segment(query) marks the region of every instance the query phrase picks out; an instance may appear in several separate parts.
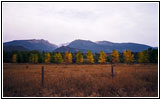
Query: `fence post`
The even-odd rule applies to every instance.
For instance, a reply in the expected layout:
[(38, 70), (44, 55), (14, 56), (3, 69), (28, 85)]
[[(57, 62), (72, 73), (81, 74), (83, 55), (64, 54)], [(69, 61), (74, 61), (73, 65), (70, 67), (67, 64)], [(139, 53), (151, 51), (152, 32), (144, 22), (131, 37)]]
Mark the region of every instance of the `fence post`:
[(114, 77), (114, 71), (113, 64), (111, 64), (111, 68), (112, 78)]
[(44, 86), (44, 66), (42, 66), (42, 71), (41, 84), (43, 88)]

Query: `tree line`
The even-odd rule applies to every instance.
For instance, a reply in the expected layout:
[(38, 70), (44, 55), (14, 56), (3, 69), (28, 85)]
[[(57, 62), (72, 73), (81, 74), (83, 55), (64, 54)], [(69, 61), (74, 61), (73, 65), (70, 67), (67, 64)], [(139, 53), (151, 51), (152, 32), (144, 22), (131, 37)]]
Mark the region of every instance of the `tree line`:
[(111, 54), (107, 54), (101, 50), (100, 53), (92, 53), (89, 49), (87, 53), (81, 53), (81, 51), (76, 52), (78, 53), (73, 53), (66, 51), (65, 53), (55, 52), (40, 52), (35, 50), (33, 51), (14, 51), (10, 52), (4, 51), (3, 54), (3, 62), (8, 63), (69, 63), (67, 64), (74, 63), (80, 64), (83, 63), (91, 63), (89, 64), (96, 63), (108, 63), (106, 62), (115, 63), (152, 63), (157, 63), (158, 61), (158, 49), (154, 49), (150, 48), (148, 50), (144, 50), (140, 52), (133, 52), (130, 50), (126, 50), (122, 52), (124, 53), (120, 53), (116, 50), (113, 50)]

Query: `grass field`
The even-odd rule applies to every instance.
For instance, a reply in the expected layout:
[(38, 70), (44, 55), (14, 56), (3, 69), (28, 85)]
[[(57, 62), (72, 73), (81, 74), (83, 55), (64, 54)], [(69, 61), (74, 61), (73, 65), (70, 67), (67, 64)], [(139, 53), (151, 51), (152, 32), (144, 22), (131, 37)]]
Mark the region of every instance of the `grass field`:
[[(158, 64), (135, 64), (131, 65), (125, 64), (118, 64), (114, 66), (114, 71), (115, 75), (113, 79), (111, 76), (111, 64), (105, 64), (81, 65), (73, 64), (69, 65), (61, 64), (60, 65), (55, 64), (3, 64), (3, 96), (6, 97), (37, 97), (41, 96), (54, 97), (123, 97), (158, 97)], [(41, 66), (45, 66), (44, 81), (44, 88), (41, 87)], [(25, 67), (28, 65), (28, 68)]]

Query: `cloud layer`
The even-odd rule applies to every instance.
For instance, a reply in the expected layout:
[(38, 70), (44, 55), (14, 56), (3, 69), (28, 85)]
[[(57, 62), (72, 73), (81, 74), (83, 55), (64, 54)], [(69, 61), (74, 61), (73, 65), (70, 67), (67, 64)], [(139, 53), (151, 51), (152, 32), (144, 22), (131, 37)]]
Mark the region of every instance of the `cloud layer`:
[(115, 3), (103, 2), (105, 3), (97, 2), (78, 2), (80, 3), (72, 2), (66, 2), (60, 3), (62, 2), (56, 2), (44, 3), (3, 3), (3, 9), (2, 7), (3, 12), (2, 16), (3, 20), (3, 42), (20, 39), (40, 39), (42, 38), (56, 44), (60, 44), (65, 42), (69, 42), (76, 39), (83, 39), (95, 41), (105, 40), (115, 42), (132, 42), (146, 44), (153, 46), (158, 46), (158, 3)]

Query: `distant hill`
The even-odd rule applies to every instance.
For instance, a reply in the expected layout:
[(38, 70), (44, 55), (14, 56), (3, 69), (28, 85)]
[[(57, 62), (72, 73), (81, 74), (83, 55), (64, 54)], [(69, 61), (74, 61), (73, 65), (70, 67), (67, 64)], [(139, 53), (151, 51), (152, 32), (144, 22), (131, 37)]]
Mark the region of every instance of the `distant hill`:
[(158, 49), (158, 47), (153, 47), (153, 49)]
[(67, 51), (74, 53), (75, 52), (80, 51), (77, 49), (64, 46), (63, 46), (61, 47), (60, 47), (54, 50), (56, 52), (63, 52), (63, 53)]
[(6, 46), (5, 46), (2, 48), (6, 51), (30, 51), (28, 49), (22, 46), (12, 45), (8, 45)]
[(103, 46), (100, 45), (94, 42), (87, 40), (82, 40), (78, 39), (80, 40), (76, 40), (72, 41), (69, 45), (66, 46), (79, 49), (91, 50), (93, 52), (100, 52), (100, 50), (103, 50)]
[[(15, 46), (19, 47), (19, 48), (16, 49), (19, 49), (20, 48), (20, 50), (23, 48), (25, 48), (29, 50), (33, 50), (44, 51), (49, 51), (49, 52), (53, 51), (58, 47), (54, 44), (52, 44), (47, 41), (42, 39), (39, 40), (33, 39), (29, 40), (16, 40), (4, 43), (3, 42), (4, 47), (8, 47), (10, 46), (14, 47), (13, 46), (17, 47)], [(22, 47), (21, 49), (20, 46)]]
[(111, 53), (113, 49), (120, 51), (118, 52), (123, 52), (123, 51), (128, 49), (132, 51), (133, 52), (138, 52), (143, 50), (147, 50), (148, 48), (152, 48), (152, 47), (147, 45), (135, 43), (115, 43), (107, 41), (101, 41), (93, 42), (89, 40), (79, 40), (81, 39), (75, 40), (69, 43), (65, 43), (63, 46), (59, 47), (57, 45), (49, 43), (47, 40), (39, 39), (41, 40), (32, 39), (30, 40), (16, 40), (4, 43), (3, 42), (4, 50), (10, 51), (15, 50), (22, 50), (20, 51), (29, 50), (47, 51), (52, 52), (52, 51), (59, 52), (63, 52), (68, 51), (73, 53), (78, 51), (79, 50), (84, 53), (85, 53), (89, 50), (90, 50), (94, 53), (98, 53), (102, 50), (107, 53)]
[(119, 51), (119, 52), (123, 52), (123, 51), (128, 49), (134, 52), (142, 51), (143, 50), (147, 50), (148, 48), (152, 48), (152, 47), (147, 45), (135, 43), (115, 43), (107, 41), (98, 41), (97, 44), (99, 44), (105, 47), (107, 47), (112, 50), (115, 49)]
[(72, 52), (70, 53), (75, 53), (79, 51), (80, 50), (82, 52), (88, 52), (88, 50), (81, 49), (73, 48), (65, 46), (61, 46), (63, 47), (60, 47), (54, 50), (56, 52), (63, 52), (63, 53), (67, 51)]
[(148, 49), (148, 48), (152, 48), (150, 46), (141, 44), (133, 43), (115, 43), (107, 41), (102, 41), (94, 42), (87, 40), (75, 40), (71, 42), (68, 46), (69, 47), (80, 49), (92, 50), (90, 51), (99, 53), (101, 50), (102, 50), (107, 53), (111, 53), (113, 49), (120, 51), (118, 52), (123, 52), (125, 50), (129, 49), (134, 52), (136, 52)]

